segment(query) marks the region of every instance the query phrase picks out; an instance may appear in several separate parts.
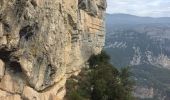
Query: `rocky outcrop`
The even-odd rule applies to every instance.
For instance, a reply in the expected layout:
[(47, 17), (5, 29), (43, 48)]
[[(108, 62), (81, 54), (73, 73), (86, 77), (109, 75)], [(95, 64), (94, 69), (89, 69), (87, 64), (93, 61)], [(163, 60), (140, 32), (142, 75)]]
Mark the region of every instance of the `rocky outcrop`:
[(147, 87), (136, 86), (135, 89), (134, 96), (141, 99), (153, 99), (154, 95), (154, 88), (150, 87), (151, 88)]
[(4, 75), (5, 69), (5, 67), (4, 63), (1, 59), (0, 61), (0, 78), (1, 80)]
[(104, 24), (104, 14), (106, 7), (106, 0), (1, 0), (0, 3), (0, 99), (9, 100), (18, 100), (22, 99), (35, 100), (55, 100), (62, 99), (65, 94), (65, 83), (67, 78), (73, 74), (77, 74), (85, 64), (85, 63), (92, 54), (99, 54), (104, 44), (105, 35)]

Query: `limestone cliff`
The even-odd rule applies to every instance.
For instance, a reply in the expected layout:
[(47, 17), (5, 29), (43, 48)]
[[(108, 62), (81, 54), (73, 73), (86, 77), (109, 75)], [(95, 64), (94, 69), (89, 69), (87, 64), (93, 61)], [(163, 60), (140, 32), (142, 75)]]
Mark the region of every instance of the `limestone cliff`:
[(73, 74), (78, 73), (85, 64), (85, 63), (92, 54), (96, 54), (100, 52), (104, 44), (105, 35), (104, 24), (104, 14), (106, 7), (106, 0), (1, 0), (0, 3), (0, 100), (55, 100), (62, 99), (65, 94), (65, 83), (67, 78)]

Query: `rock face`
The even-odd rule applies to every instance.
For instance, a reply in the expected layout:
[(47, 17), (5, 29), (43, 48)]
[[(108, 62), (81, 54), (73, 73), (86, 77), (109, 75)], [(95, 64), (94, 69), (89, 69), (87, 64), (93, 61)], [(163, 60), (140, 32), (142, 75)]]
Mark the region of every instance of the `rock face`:
[[(145, 99), (152, 99), (154, 96), (154, 88), (150, 87), (152, 88), (142, 87), (138, 87), (140, 86), (136, 87), (135, 88), (134, 96), (138, 98)], [(161, 100), (162, 100), (162, 99), (161, 98)]]
[(106, 0), (1, 0), (0, 3), (0, 70), (0, 99), (11, 100), (18, 100), (22, 99), (35, 100), (55, 100), (62, 99), (65, 94), (65, 82), (68, 77), (79, 72), (91, 55), (94, 54), (100, 53), (100, 52), (104, 45), (105, 34), (104, 25), (104, 14), (106, 7)]
[(5, 66), (3, 61), (0, 59), (0, 81), (4, 75), (5, 70)]

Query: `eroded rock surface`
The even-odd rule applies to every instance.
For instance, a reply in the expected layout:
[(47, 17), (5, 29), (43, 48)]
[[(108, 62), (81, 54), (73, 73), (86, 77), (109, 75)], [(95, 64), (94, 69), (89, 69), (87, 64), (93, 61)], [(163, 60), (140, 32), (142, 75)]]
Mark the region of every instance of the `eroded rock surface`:
[(5, 72), (5, 66), (4, 62), (0, 59), (0, 81), (3, 77)]
[(104, 14), (106, 7), (106, 0), (1, 0), (0, 3), (0, 70), (0, 99), (11, 100), (18, 100), (22, 99), (35, 100), (51, 100), (62, 99), (65, 94), (65, 81), (70, 75), (78, 73), (92, 54), (100, 53), (101, 50), (104, 45), (105, 34), (104, 25)]

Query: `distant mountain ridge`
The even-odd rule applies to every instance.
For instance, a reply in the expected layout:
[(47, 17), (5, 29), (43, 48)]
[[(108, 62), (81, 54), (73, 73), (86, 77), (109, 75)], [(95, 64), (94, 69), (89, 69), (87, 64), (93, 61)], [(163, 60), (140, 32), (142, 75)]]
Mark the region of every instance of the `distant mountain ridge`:
[(106, 18), (106, 23), (110, 24), (114, 24), (112, 25), (117, 24), (115, 25), (122, 24), (149, 24), (156, 23), (163, 24), (167, 23), (170, 24), (170, 17), (159, 17), (157, 18), (153, 17), (155, 18), (151, 17), (143, 17), (127, 14), (117, 13), (119, 14), (106, 14), (107, 20)]

